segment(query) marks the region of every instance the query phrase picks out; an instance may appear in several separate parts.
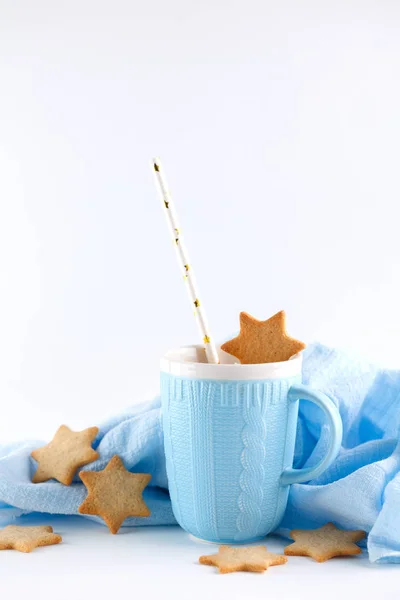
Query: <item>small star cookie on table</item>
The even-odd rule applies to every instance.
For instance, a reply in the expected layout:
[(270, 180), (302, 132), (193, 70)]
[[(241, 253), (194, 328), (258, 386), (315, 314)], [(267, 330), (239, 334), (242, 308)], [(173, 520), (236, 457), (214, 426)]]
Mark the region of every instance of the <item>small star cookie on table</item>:
[(99, 516), (103, 518), (112, 534), (116, 534), (126, 517), (149, 517), (150, 511), (142, 498), (142, 492), (148, 484), (151, 478), (151, 474), (137, 473), (131, 473), (125, 467), (120, 457), (116, 455), (109, 462), (104, 470), (98, 472), (92, 471), (83, 471), (78, 474), (88, 490), (88, 496), (78, 508), (79, 513)]
[(4, 528), (0, 533), (0, 550), (13, 549), (22, 552), (27, 553), (31, 552), (34, 548), (42, 546), (54, 545), (60, 543), (62, 540), (61, 536), (53, 533), (53, 528), (50, 526), (13, 526), (11, 525)]
[(218, 568), (220, 574), (224, 574), (239, 571), (264, 572), (269, 567), (284, 564), (288, 561), (284, 555), (279, 555), (269, 552), (265, 546), (236, 547), (226, 546), (220, 546), (217, 554), (201, 556), (199, 559), (200, 564), (214, 566)]
[(366, 537), (366, 533), (361, 530), (342, 530), (338, 528), (332, 523), (327, 524), (315, 530), (294, 530), (290, 532), (290, 535), (295, 542), (284, 549), (285, 555), (292, 556), (308, 556), (319, 562), (324, 562), (329, 559), (338, 556), (346, 556), (360, 554), (363, 550), (354, 543), (361, 540)]
[(242, 364), (255, 364), (285, 361), (306, 347), (304, 343), (296, 339), (289, 336), (286, 331), (286, 316), (284, 311), (281, 311), (265, 321), (260, 321), (245, 312), (240, 312), (240, 332), (238, 336), (222, 344), (221, 349), (239, 359)]
[(75, 432), (65, 425), (61, 425), (57, 431), (52, 441), (46, 445), (31, 452), (31, 456), (38, 462), (38, 466), (32, 480), (33, 483), (39, 483), (54, 479), (66, 485), (70, 485), (77, 469), (97, 459), (100, 455), (92, 448), (92, 444), (98, 432), (98, 427), (91, 427), (79, 432)]

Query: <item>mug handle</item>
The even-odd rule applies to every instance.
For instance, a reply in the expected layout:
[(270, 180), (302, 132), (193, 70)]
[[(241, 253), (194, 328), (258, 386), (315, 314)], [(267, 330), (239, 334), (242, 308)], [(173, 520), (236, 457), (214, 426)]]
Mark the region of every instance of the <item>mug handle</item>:
[(304, 385), (299, 384), (291, 386), (288, 393), (288, 400), (294, 402), (300, 399), (304, 399), (312, 402), (322, 409), (327, 417), (331, 435), (329, 447), (326, 455), (316, 466), (300, 469), (286, 468), (281, 475), (281, 484), (286, 485), (308, 481), (312, 480), (322, 474), (331, 464), (336, 457), (341, 446), (343, 431), (341, 418), (338, 410), (329, 397)]

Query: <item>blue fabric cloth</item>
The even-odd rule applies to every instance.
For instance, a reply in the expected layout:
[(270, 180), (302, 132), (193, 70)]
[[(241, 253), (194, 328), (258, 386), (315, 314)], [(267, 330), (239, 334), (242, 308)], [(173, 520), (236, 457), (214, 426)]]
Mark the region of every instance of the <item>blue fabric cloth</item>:
[[(115, 453), (119, 455), (128, 469), (152, 474), (151, 485), (144, 490), (144, 498), (151, 511), (151, 516), (146, 518), (130, 518), (125, 520), (124, 525), (141, 525), (176, 524), (168, 495), (160, 411), (160, 400), (158, 398), (149, 403), (137, 405), (114, 417), (99, 427), (99, 433), (93, 445), (101, 455), (98, 460), (84, 467), (84, 470), (102, 470)], [(33, 512), (72, 515), (78, 514), (78, 508), (88, 493), (77, 475), (72, 486), (66, 486), (54, 481), (37, 484), (31, 484), (31, 478), (38, 464), (29, 456), (32, 450), (41, 446), (45, 443), (38, 440), (0, 446), (0, 524), (8, 524), (16, 517)], [(98, 517), (87, 517), (102, 522)]]
[[(400, 562), (400, 372), (379, 369), (368, 363), (352, 358), (336, 350), (315, 343), (306, 350), (304, 358), (303, 381), (329, 395), (339, 409), (343, 421), (344, 435), (340, 454), (332, 466), (319, 478), (307, 484), (296, 484), (291, 487), (288, 506), (279, 532), (286, 536), (291, 528), (315, 528), (331, 520), (340, 527), (362, 529), (369, 532), (367, 546), (371, 562)], [(95, 444), (102, 458), (84, 468), (94, 470), (103, 469), (113, 454), (120, 454), (128, 469), (152, 473), (151, 487), (145, 489), (145, 499), (152, 511), (148, 519), (127, 519), (124, 525), (138, 525), (175, 524), (168, 495), (159, 401), (157, 397), (152, 403), (135, 406), (116, 416), (101, 426)], [(85, 489), (78, 479), (69, 488), (53, 481), (35, 485), (30, 482), (36, 466), (29, 452), (45, 443), (38, 440), (0, 446), (0, 522), (5, 525), (21, 515), (33, 512), (75, 514), (86, 495)], [(294, 463), (295, 467), (312, 466), (323, 456), (327, 446), (329, 433), (321, 412), (309, 402), (301, 400)]]

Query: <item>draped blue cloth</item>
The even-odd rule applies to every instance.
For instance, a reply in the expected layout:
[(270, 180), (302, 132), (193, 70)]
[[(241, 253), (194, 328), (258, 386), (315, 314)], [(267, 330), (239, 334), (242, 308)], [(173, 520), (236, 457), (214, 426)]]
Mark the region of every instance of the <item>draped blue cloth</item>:
[[(304, 352), (303, 381), (328, 395), (340, 410), (344, 431), (342, 448), (336, 460), (322, 476), (306, 484), (296, 484), (291, 487), (287, 510), (278, 532), (286, 536), (292, 528), (316, 528), (330, 521), (343, 528), (362, 529), (368, 532), (367, 548), (371, 562), (400, 562), (400, 372), (380, 369), (366, 362), (351, 358), (343, 352), (315, 343)], [(99, 470), (104, 468), (111, 457), (118, 453), (129, 470), (152, 473), (152, 479), (143, 496), (151, 511), (151, 516), (145, 519), (129, 518), (123, 524), (127, 526), (175, 524), (168, 493), (159, 397), (151, 402), (135, 406), (112, 418), (102, 425), (94, 444), (101, 456), (98, 460), (86, 466), (84, 470)], [(10, 524), (16, 517), (33, 512), (74, 515), (86, 496), (86, 490), (78, 478), (68, 487), (54, 481), (33, 485), (30, 480), (37, 464), (30, 456), (32, 450), (41, 446), (46, 442), (36, 440), (0, 446), (0, 524)], [(295, 467), (313, 466), (324, 454), (328, 445), (329, 431), (321, 411), (309, 402), (301, 400), (294, 463)]]

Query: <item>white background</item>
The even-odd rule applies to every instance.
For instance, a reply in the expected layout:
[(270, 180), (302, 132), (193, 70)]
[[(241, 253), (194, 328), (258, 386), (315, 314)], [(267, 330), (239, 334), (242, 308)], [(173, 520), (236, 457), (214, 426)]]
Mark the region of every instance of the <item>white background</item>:
[(91, 425), (131, 403), (148, 399), (158, 392), (158, 359), (167, 348), (198, 341), (198, 334), (169, 237), (149, 162), (155, 153), (162, 157), (214, 337), (225, 338), (237, 329), (240, 309), (265, 319), (283, 307), (287, 311), (289, 332), (306, 341), (318, 340), (353, 349), (392, 366), (400, 365), (399, 261), (400, 4), (389, 0), (370, 1), (220, 0), (189, 1), (87, 0), (52, 1), (0, 0), (0, 199), (0, 397), (4, 408), (0, 420), (0, 440), (28, 437), (48, 438), (62, 421), (76, 428)]
[[(157, 153), (163, 160), (212, 330), (218, 340), (237, 330), (240, 309), (265, 319), (283, 307), (288, 313), (289, 332), (306, 341), (319, 340), (348, 348), (390, 366), (400, 366), (399, 275), (400, 4), (392, 0), (299, 1), (295, 0), (169, 0), (67, 0), (0, 0), (0, 399), (0, 442), (27, 437), (48, 439), (61, 422), (76, 428), (92, 425), (129, 404), (148, 399), (158, 392), (158, 359), (167, 348), (197, 341), (198, 335), (177, 266), (151, 172), (150, 158)], [(89, 535), (86, 547), (70, 540), (82, 530), (72, 527), (63, 547), (40, 550), (30, 558), (10, 552), (6, 558), (12, 586), (23, 562), (47, 582), (38, 562), (54, 556), (53, 573), (70, 577), (69, 561), (86, 597), (101, 564), (103, 594), (130, 586), (128, 566), (143, 574), (139, 588), (161, 569), (160, 586), (178, 580), (183, 598), (193, 592), (192, 577), (207, 572), (195, 592), (245, 594), (235, 581), (249, 581), (246, 575), (216, 584), (211, 570), (193, 566), (199, 550), (191, 549), (189, 573), (181, 580), (186, 555), (172, 552), (188, 539), (175, 528), (179, 540), (164, 546), (151, 565), (148, 548), (142, 557), (118, 554), (113, 544), (124, 544), (124, 537), (110, 537), (106, 548)], [(251, 584), (251, 597), (273, 597), (272, 591), (309, 590), (336, 590), (338, 567), (305, 562), (311, 570), (277, 570)], [(353, 571), (346, 561), (341, 572), (348, 584), (356, 574), (373, 596), (386, 580), (387, 569)], [(103, 553), (118, 555), (119, 572), (108, 571)], [(99, 535), (107, 531), (91, 524)]]

